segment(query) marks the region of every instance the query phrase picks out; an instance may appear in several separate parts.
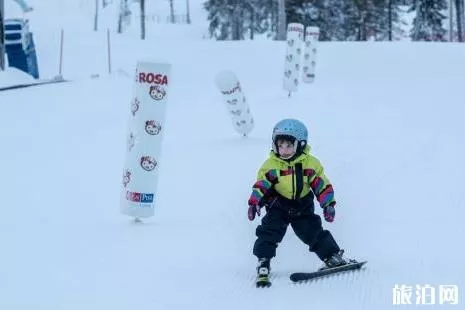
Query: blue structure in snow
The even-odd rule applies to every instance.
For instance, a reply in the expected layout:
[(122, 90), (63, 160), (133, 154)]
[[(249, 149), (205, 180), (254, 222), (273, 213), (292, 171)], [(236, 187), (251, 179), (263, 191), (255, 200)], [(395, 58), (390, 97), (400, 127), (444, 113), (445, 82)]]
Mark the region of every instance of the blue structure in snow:
[(18, 19), (6, 19), (4, 27), (5, 33), (5, 47), (8, 59), (8, 63), (10, 67), (14, 67), (27, 73), (37, 79), (39, 78), (39, 72), (33, 35), (29, 30), (29, 24), (28, 20)]

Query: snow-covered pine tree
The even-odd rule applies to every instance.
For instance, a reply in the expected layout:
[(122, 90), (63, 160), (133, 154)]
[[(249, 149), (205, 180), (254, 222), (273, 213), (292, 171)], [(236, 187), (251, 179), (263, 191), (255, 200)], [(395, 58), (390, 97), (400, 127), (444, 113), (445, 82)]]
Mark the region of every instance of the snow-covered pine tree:
[(268, 31), (271, 26), (270, 14), (271, 10), (269, 5), (277, 1), (265, 0), (209, 0), (204, 3), (204, 7), (208, 13), (209, 29), (210, 35), (218, 40), (241, 40), (247, 37), (253, 39), (255, 34), (260, 34)]
[(346, 40), (346, 37), (344, 29), (345, 27), (345, 21), (347, 16), (350, 12), (346, 12), (346, 3), (351, 1), (343, 0), (326, 0), (321, 3), (320, 14), (320, 40), (332, 40), (341, 41)]
[(169, 0), (170, 10), (170, 23), (174, 24), (175, 23), (176, 23), (175, 19), (174, 4), (174, 0)]
[(415, 10), (416, 15), (413, 21), (413, 26), (410, 34), (412, 41), (446, 41), (446, 30), (443, 25), (443, 21), (446, 17), (442, 12), (447, 9), (447, 5), (446, 0), (416, 0), (409, 10), (410, 12)]
[(362, 19), (362, 14), (355, 2), (356, 1), (344, 1), (343, 9), (344, 15), (343, 23), (341, 29), (343, 40), (350, 41), (354, 41), (359, 39), (360, 35), (360, 31)]
[(301, 23), (305, 26), (316, 26), (320, 28), (320, 40), (324, 41), (335, 40), (345, 40), (344, 28), (344, 24), (346, 16), (345, 7), (348, 0), (287, 0), (286, 5), (287, 23), (298, 22), (296, 23)]
[(249, 39), (254, 39), (256, 34), (267, 34), (268, 37), (275, 39), (278, 29), (277, 23), (278, 23), (278, 0), (250, 0), (242, 2), (244, 10), (243, 13), (244, 18), (243, 21), (243, 30)]
[[(462, 0), (455, 0), (456, 16), (456, 20), (458, 40), (459, 42), (463, 42), (464, 40), (464, 28), (463, 30), (464, 22), (464, 1)], [(452, 2), (449, 3), (452, 5)]]
[(403, 1), (395, 0), (380, 0), (385, 3), (384, 15), (387, 15), (387, 33), (382, 31), (381, 32), (381, 40), (387, 40), (391, 41), (396, 40), (401, 38), (405, 35), (404, 31), (402, 27), (406, 25), (405, 21), (401, 20), (401, 9), (400, 5), (404, 3)]
[(401, 27), (402, 23), (400, 16), (399, 0), (354, 0), (352, 1), (345, 1), (344, 11), (345, 15), (344, 31), (345, 31), (347, 40), (355, 40), (359, 41), (372, 40), (383, 41), (391, 39), (396, 40), (403, 36), (403, 32)]
[(357, 40), (360, 41), (372, 40), (376, 38), (376, 34), (380, 27), (380, 23), (387, 28), (387, 23), (382, 21), (384, 19), (386, 21), (387, 15), (382, 14), (382, 10), (380, 10), (382, 0), (353, 0), (354, 3), (357, 9), (358, 13), (358, 23)]
[(278, 6), (279, 0), (208, 0), (203, 4), (208, 13), (209, 27), (210, 35), (218, 40), (234, 40), (243, 39), (247, 37), (253, 39), (255, 34), (266, 33), (268, 37), (277, 38), (279, 18)]
[(373, 39), (378, 41), (395, 40), (399, 39), (404, 36), (404, 34), (401, 25), (406, 23), (401, 21), (399, 4), (397, 0), (371, 0), (370, 3), (368, 16), (369, 16), (368, 22), (370, 31), (368, 32), (369, 39)]
[(204, 7), (208, 13), (209, 28), (210, 36), (218, 40), (226, 40), (230, 39), (231, 35), (231, 15), (230, 10), (229, 0), (209, 0), (204, 3)]
[(141, 19), (140, 17), (141, 25), (140, 23), (141, 29), (141, 39), (144, 40), (145, 40), (146, 34), (146, 21), (145, 15), (146, 17), (145, 4), (145, 0), (139, 0), (140, 8), (140, 13)]
[[(308, 25), (314, 25), (320, 27), (320, 36), (321, 40), (366, 40), (370, 39), (379, 40), (388, 40), (390, 32), (393, 39), (399, 38), (402, 34), (400, 15), (400, 10), (395, 0), (354, 0), (350, 1), (344, 0), (288, 0), (288, 19)], [(392, 32), (389, 31), (390, 25), (392, 26)], [(389, 10), (389, 4), (391, 4), (391, 10)]]
[(287, 31), (286, 4), (286, 0), (278, 0), (277, 11), (277, 26), (276, 39), (279, 40), (283, 41), (287, 39)]
[[(382, 40), (388, 40), (391, 34), (394, 40), (401, 36), (401, 32), (398, 2), (403, 0), (285, 0), (286, 8), (286, 24), (294, 22), (301, 23), (305, 26), (316, 26), (320, 28), (320, 40), (326, 41), (333, 40), (365, 40), (369, 39)], [(279, 2), (284, 0), (207, 0), (204, 5), (208, 13), (209, 27), (211, 36), (219, 40), (239, 40), (247, 38), (253, 39), (256, 34), (266, 33), (269, 38), (278, 39), (279, 21)], [(391, 3), (391, 9), (389, 12), (389, 3)], [(388, 26), (392, 24), (392, 29)]]

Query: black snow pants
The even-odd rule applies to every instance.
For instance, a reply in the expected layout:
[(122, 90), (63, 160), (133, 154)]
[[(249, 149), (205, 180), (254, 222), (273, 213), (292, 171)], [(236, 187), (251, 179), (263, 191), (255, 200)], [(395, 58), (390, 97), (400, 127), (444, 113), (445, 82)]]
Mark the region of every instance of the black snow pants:
[(287, 199), (279, 195), (271, 201), (269, 205), (265, 206), (267, 213), (262, 219), (261, 225), (257, 226), (256, 233), (257, 238), (253, 248), (253, 254), (259, 258), (265, 258), (272, 259), (276, 254), (276, 249), (278, 245), (282, 240), (286, 232), (288, 225), (290, 224), (298, 238), (304, 243), (309, 246), (309, 251), (314, 253), (322, 260), (341, 250), (329, 231), (323, 229), (320, 216), (314, 213), (314, 197), (311, 193), (298, 201)]

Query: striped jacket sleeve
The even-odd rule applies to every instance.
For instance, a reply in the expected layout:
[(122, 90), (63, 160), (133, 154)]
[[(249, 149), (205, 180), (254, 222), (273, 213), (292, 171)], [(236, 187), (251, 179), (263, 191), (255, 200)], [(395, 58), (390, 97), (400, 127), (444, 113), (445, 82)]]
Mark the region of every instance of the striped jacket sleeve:
[(252, 187), (252, 193), (247, 203), (251, 206), (263, 206), (268, 197), (267, 196), (273, 188), (273, 187), (278, 181), (278, 169), (264, 169), (263, 167), (259, 170), (257, 180)]
[(324, 208), (330, 205), (334, 205), (336, 204), (334, 192), (332, 185), (327, 177), (324, 172), (324, 169), (319, 162), (315, 170), (310, 176), (310, 181), (309, 179), (310, 186), (318, 201), (321, 207)]

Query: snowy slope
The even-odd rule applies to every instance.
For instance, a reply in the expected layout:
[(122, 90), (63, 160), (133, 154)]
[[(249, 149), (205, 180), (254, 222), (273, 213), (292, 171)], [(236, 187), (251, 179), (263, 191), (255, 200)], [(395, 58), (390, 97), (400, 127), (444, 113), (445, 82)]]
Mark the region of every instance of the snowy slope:
[[(119, 195), (125, 147), (126, 123), (133, 80), (121, 74), (105, 75), (105, 61), (90, 63), (82, 49), (68, 49), (65, 77), (74, 77), (73, 83), (1, 92), (0, 136), (4, 144), (0, 168), (3, 173), (0, 227), (0, 309), (92, 310), (97, 309), (277, 309), (294, 308), (329, 309), (391, 309), (394, 284), (429, 285), (453, 284), (465, 288), (462, 247), (464, 202), (461, 192), (465, 185), (463, 105), (464, 46), (452, 44), (320, 43), (316, 84), (303, 86), (291, 99), (280, 89), (285, 46), (278, 42), (221, 42), (167, 39), (140, 41), (129, 36), (114, 38), (114, 67), (132, 75), (137, 59), (165, 59), (173, 64), (173, 74), (155, 216), (139, 226), (119, 213)], [(332, 231), (348, 256), (369, 260), (365, 271), (335, 277), (305, 285), (293, 285), (287, 278), (291, 271), (316, 269), (321, 264), (289, 230), (273, 262), (274, 284), (269, 290), (257, 290), (253, 284), (256, 260), (251, 254), (257, 222), (248, 222), (246, 202), (257, 170), (269, 150), (272, 127), (280, 118), (296, 117), (308, 123), (313, 153), (321, 159), (334, 186), (338, 203), (336, 222), (324, 226)], [(256, 127), (247, 140), (236, 135), (214, 83), (214, 77), (220, 69), (233, 69), (240, 79), (256, 121)], [(101, 44), (100, 33), (93, 36), (81, 28), (68, 30), (87, 35), (76, 38), (91, 47)], [(56, 48), (51, 38), (37, 35), (43, 50)], [(52, 56), (49, 62), (41, 64), (45, 70), (54, 71)], [(100, 68), (101, 79), (88, 79), (89, 75)]]

